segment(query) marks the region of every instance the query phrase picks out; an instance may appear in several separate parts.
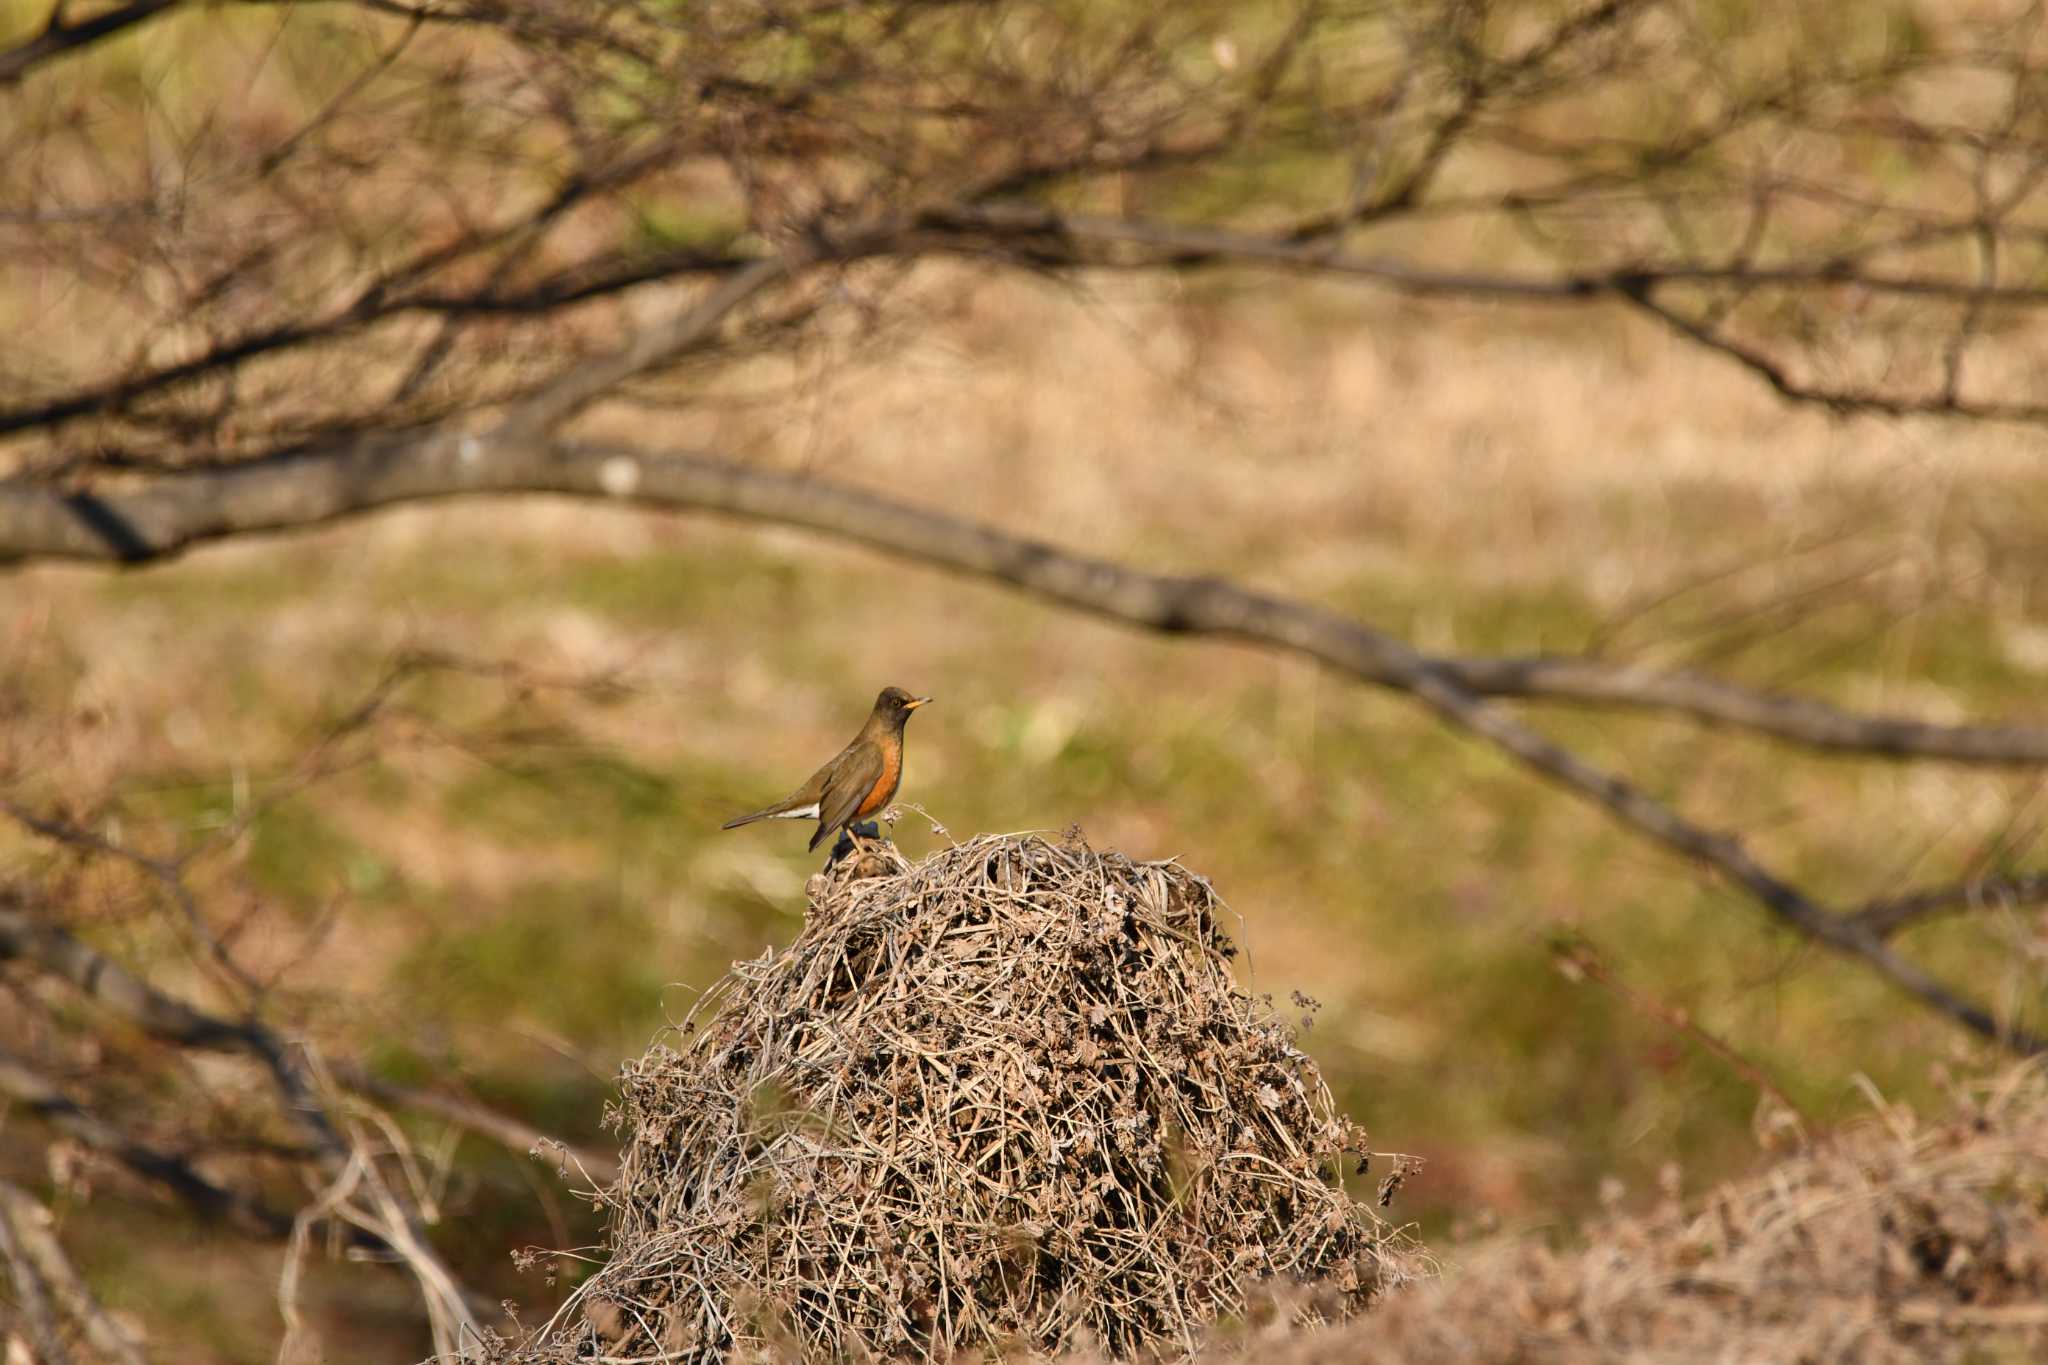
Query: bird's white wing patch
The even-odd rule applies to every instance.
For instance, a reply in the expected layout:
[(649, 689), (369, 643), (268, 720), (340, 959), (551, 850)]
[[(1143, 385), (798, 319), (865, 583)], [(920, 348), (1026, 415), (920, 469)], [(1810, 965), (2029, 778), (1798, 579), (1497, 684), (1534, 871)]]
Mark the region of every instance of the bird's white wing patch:
[(767, 818), (782, 819), (815, 819), (819, 814), (819, 803), (814, 802), (808, 805), (779, 812)]

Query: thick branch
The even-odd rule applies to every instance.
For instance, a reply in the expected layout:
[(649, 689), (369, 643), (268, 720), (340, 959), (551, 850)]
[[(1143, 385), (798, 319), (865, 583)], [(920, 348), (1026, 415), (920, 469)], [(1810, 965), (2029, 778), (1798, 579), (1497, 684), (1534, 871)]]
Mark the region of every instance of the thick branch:
[(5, 1196), (12, 1187), (0, 1185), (0, 1261), (6, 1264), (23, 1335), (42, 1365), (71, 1365), (72, 1357), (65, 1343), (64, 1334), (47, 1285), (15, 1228), (10, 1205)]
[[(142, 561), (220, 536), (313, 525), (399, 502), (482, 493), (543, 492), (723, 512), (812, 529), (932, 564), (993, 578), (1071, 606), (1156, 631), (1237, 637), (1297, 652), (1377, 685), (1401, 691), (1677, 853), (1723, 874), (1791, 928), (1878, 971), (1902, 989), (1981, 1034), (2028, 1052), (2044, 1050), (2043, 1039), (2008, 1028), (1887, 947), (1867, 926), (1837, 914), (1760, 865), (1732, 834), (1695, 825), (1622, 779), (1580, 759), (1496, 708), (1460, 679), (1457, 668), (1354, 621), (1303, 603), (1247, 591), (1219, 579), (1157, 576), (811, 478), (766, 472), (711, 458), (549, 442), (502, 430), (488, 437), (437, 433), (363, 442), (248, 467), (169, 477), (128, 495), (0, 492), (0, 547), (16, 559), (33, 555)], [(1891, 752), (1901, 752), (1907, 736), (1893, 730)]]
[[(689, 454), (654, 454), (587, 446), (564, 448), (510, 437), (426, 433), (360, 440), (320, 452), (162, 478), (120, 494), (60, 493), (28, 488), (0, 488), (0, 565), (52, 558), (139, 563), (169, 557), (207, 540), (311, 526), (410, 501), (495, 493), (543, 493), (617, 499), (647, 506), (723, 511), (854, 538), (912, 558), (997, 578), (1128, 621), (1164, 630), (1216, 628), (1188, 615), (1210, 593), (1288, 611), (1290, 645), (1345, 659), (1341, 666), (1383, 686), (1393, 684), (1409, 647), (1346, 617), (1278, 599), (1254, 599), (1217, 580), (1172, 578), (1138, 573), (842, 486)], [(1904, 717), (1857, 714), (1811, 699), (1752, 689), (1691, 672), (1661, 672), (1589, 659), (1558, 656), (1525, 658), (1431, 658), (1431, 669), (1473, 695), (1668, 710), (1822, 750), (2023, 766), (2048, 762), (2048, 726), (1939, 725)], [(1213, 603), (1196, 615), (1217, 617)], [(1280, 629), (1269, 620), (1254, 632)]]
[(48, 23), (35, 37), (0, 54), (0, 87), (17, 83), (38, 65), (119, 33), (179, 4), (183, 0), (134, 0), (92, 18), (68, 24), (61, 20), (66, 0), (55, 0)]

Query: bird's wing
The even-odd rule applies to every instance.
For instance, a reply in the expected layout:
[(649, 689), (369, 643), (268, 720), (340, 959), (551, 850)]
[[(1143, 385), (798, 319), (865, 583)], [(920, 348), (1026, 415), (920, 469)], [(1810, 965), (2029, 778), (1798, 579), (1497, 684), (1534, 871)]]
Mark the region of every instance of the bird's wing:
[(819, 770), (802, 786), (781, 801), (755, 812), (738, 817), (725, 823), (721, 828), (730, 829), (760, 820), (777, 818), (808, 819), (820, 813), (822, 795), (834, 770), (846, 756), (844, 752), (835, 760)]
[(883, 757), (878, 747), (870, 744), (855, 746), (835, 764), (824, 786), (819, 805), (820, 826), (809, 846), (814, 849), (823, 839), (849, 822), (880, 779), (884, 769)]

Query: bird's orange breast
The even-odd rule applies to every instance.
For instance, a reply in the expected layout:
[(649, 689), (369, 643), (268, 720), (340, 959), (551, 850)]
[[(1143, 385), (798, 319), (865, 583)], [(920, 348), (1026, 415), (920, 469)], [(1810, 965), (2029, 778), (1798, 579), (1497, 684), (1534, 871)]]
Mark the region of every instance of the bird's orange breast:
[(883, 763), (882, 770), (875, 784), (855, 811), (855, 818), (865, 818), (878, 811), (888, 803), (895, 793), (900, 781), (903, 748), (900, 743), (881, 745)]

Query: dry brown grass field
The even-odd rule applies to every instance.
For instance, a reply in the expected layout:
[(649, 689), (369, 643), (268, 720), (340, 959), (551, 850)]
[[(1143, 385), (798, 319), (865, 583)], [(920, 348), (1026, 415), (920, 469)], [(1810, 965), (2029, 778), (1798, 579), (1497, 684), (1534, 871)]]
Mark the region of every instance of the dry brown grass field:
[[(799, 934), (813, 858), (795, 826), (717, 827), (791, 787), (846, 740), (884, 684), (935, 696), (911, 725), (896, 844), (910, 860), (978, 834), (1083, 829), (1092, 846), (1196, 870), (1239, 917), (1239, 984), (1276, 1001), (1336, 1098), (1380, 1150), (1420, 1158), (1389, 1213), (1454, 1271), (1444, 1288), (1338, 1338), (1246, 1338), (1286, 1359), (1432, 1359), (1462, 1284), (1488, 1357), (1722, 1359), (1698, 1322), (1627, 1336), (1692, 1256), (1738, 1260), (1719, 1291), (1750, 1304), (1774, 1263), (1713, 1244), (1699, 1210), (1791, 1196), (1773, 1170), (1825, 1194), (1891, 1162), (1903, 1189), (1936, 1160), (1907, 1124), (1829, 1137), (1850, 1119), (1951, 1112), (1958, 1094), (2012, 1075), (1997, 1131), (2040, 1137), (2038, 1080), (1862, 968), (1783, 928), (1745, 897), (1389, 692), (1250, 644), (1151, 636), (989, 584), (782, 526), (534, 497), (424, 504), (295, 534), (244, 538), (136, 569), (32, 564), (0, 576), (0, 796), (151, 856), (203, 846), (187, 880), (280, 1027), (316, 1062), (483, 1103), (587, 1151), (618, 1150), (602, 1121), (620, 1070), (729, 968)], [(2048, 722), (2048, 431), (2038, 425), (1840, 414), (1797, 403), (1621, 304), (1457, 303), (1260, 272), (1023, 274), (926, 261), (888, 284), (903, 314), (881, 333), (826, 327), (743, 367), (747, 402), (618, 404), (592, 414), (591, 435), (731, 452), (1162, 573), (1213, 574), (1333, 609), (1439, 654), (1593, 653), (1940, 721)], [(1826, 756), (1668, 715), (1526, 704), (1522, 715), (1838, 904), (2039, 864), (2048, 793), (2038, 769)], [(279, 1359), (279, 1278), (302, 1261), (301, 1315), (324, 1360), (416, 1360), (429, 1346), (411, 1285), (321, 1232), (301, 1259), (189, 1221), (112, 1161), (0, 1107), (0, 1176), (46, 1194), (67, 1247), (107, 1307), (139, 1324), (158, 1363)], [(542, 1319), (590, 1270), (570, 1255), (515, 1268), (515, 1251), (592, 1247), (602, 1220), (542, 1162), (397, 1104), (386, 1118), (446, 1260), (484, 1295)], [(260, 1086), (244, 1067), (117, 1030), (82, 1046), (62, 1028), (86, 1002), (46, 1008), (0, 971), (0, 1026), (104, 1089), (138, 1133), (207, 1132), (206, 1167), (304, 1195), (239, 1107)], [(205, 1000), (217, 979), (145, 872), (0, 819), (0, 880), (60, 888), (78, 932), (171, 990)], [(2016, 1026), (2048, 1027), (2048, 921), (2040, 908), (1991, 908), (1913, 926), (1905, 945)], [(118, 315), (0, 266), (0, 331), (36, 338), (51, 371), (82, 365), (159, 301)], [(2038, 387), (2040, 330), (2017, 327), (1976, 353), (1978, 381)], [(1516, 254), (1509, 240), (1409, 225), (1386, 240), (1419, 255)], [(2042, 1281), (2030, 1261), (1986, 1297), (1957, 1292), (1926, 1313), (2010, 1306)], [(658, 314), (660, 288), (575, 320), (602, 333)], [(1999, 1180), (2040, 1221), (2039, 1169), (1997, 1167)], [(1925, 1242), (1886, 1233), (1869, 1257), (1923, 1255)], [(258, 111), (309, 97), (257, 87)]]

